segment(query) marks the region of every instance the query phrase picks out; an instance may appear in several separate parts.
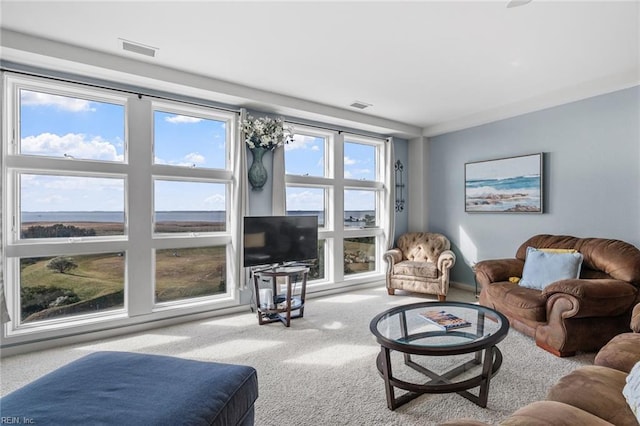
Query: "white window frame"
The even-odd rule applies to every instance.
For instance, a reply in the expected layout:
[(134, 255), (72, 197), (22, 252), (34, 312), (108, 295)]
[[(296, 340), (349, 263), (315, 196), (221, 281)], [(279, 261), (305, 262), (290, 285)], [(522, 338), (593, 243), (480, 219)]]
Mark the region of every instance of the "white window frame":
[[(155, 305), (154, 297), (154, 254), (156, 249), (182, 247), (225, 246), (228, 258), (234, 255), (231, 244), (240, 238), (232, 234), (232, 222), (238, 218), (230, 213), (238, 208), (232, 205), (231, 193), (238, 181), (238, 171), (232, 169), (236, 147), (237, 125), (237, 113), (176, 102), (155, 102), (145, 97), (73, 83), (3, 72), (2, 79), (3, 130), (2, 135), (2, 184), (1, 190), (3, 263), (4, 267), (4, 288), (11, 320), (3, 326), (2, 343), (18, 343), (36, 338), (44, 339), (114, 327), (124, 326), (239, 305), (236, 262), (228, 262), (225, 294), (183, 300)], [(12, 218), (20, 214), (18, 173), (52, 174), (66, 176), (115, 177), (125, 179), (125, 230), (122, 236), (85, 237), (73, 239), (18, 239), (16, 235), (19, 221)], [(22, 154), (19, 153), (20, 127), (20, 89), (119, 104), (125, 107), (125, 139), (124, 158), (122, 162), (61, 158)], [(20, 318), (20, 258), (68, 254), (96, 254), (124, 251), (126, 263), (124, 281), (125, 298), (124, 308), (21, 324)], [(162, 105), (161, 110), (166, 111), (166, 105), (190, 115), (198, 114), (226, 122), (226, 169), (202, 169), (154, 164), (152, 148), (154, 105)], [(153, 235), (153, 197), (150, 191), (154, 177), (193, 181), (202, 181), (226, 184), (226, 231), (193, 235)]]
[[(348, 286), (383, 278), (382, 256), (384, 232), (382, 226), (383, 214), (382, 201), (385, 185), (383, 181), (384, 143), (383, 139), (352, 135), (345, 136), (342, 132), (327, 131), (296, 124), (294, 133), (325, 138), (325, 177), (285, 174), (285, 192), (287, 187), (320, 187), (325, 189), (325, 226), (319, 229), (319, 239), (325, 240), (325, 279), (309, 282), (309, 289), (313, 291), (327, 288)], [(362, 190), (372, 190), (376, 192), (376, 227), (360, 229), (344, 229), (344, 193), (345, 189)], [(345, 138), (349, 141), (374, 146), (376, 150), (376, 180), (344, 179), (344, 146)], [(353, 237), (370, 237), (375, 237), (376, 245), (376, 269), (373, 271), (344, 276), (344, 238)]]
[[(214, 112), (207, 108), (167, 101), (155, 101), (151, 102), (152, 118), (156, 111), (169, 112), (181, 115), (185, 115), (227, 122), (225, 127), (227, 136), (224, 169), (208, 168), (194, 168), (162, 164), (155, 164), (155, 154), (153, 144), (151, 148), (152, 162), (152, 192), (151, 213), (153, 217), (154, 205), (153, 199), (154, 185), (157, 180), (168, 180), (180, 182), (195, 182), (218, 183), (226, 184), (225, 198), (226, 210), (226, 226), (224, 232), (207, 232), (195, 234), (185, 233), (155, 233), (152, 220), (152, 272), (153, 289), (155, 295), (156, 259), (156, 250), (161, 249), (225, 246), (227, 259), (231, 259), (234, 255), (232, 251), (232, 221), (236, 218), (230, 213), (235, 209), (230, 205), (232, 198), (232, 187), (234, 179), (232, 168), (232, 161), (236, 145), (233, 141), (238, 116), (232, 113)], [(194, 306), (206, 304), (210, 301), (223, 300), (236, 297), (236, 286), (228, 285), (225, 293), (184, 300), (167, 301), (158, 303), (153, 299), (153, 312), (160, 312), (169, 310), (177, 306), (189, 305)], [(233, 277), (237, 275), (231, 266), (226, 271), (226, 283), (233, 283)], [(233, 265), (233, 262), (227, 261), (227, 265)]]
[[(376, 227), (357, 229), (343, 228), (342, 241), (346, 238), (374, 237), (375, 241), (375, 269), (372, 271), (343, 276), (344, 281), (359, 281), (364, 278), (370, 277), (377, 277), (381, 275), (383, 270), (382, 263), (384, 230), (382, 226), (384, 217), (383, 200), (385, 184), (382, 180), (384, 175), (384, 140), (357, 135), (348, 134), (342, 138), (342, 145), (349, 142), (373, 146), (375, 149), (375, 180), (343, 179), (342, 194), (347, 190), (362, 190), (373, 191), (375, 195)], [(344, 173), (344, 154), (340, 159), (341, 169)]]

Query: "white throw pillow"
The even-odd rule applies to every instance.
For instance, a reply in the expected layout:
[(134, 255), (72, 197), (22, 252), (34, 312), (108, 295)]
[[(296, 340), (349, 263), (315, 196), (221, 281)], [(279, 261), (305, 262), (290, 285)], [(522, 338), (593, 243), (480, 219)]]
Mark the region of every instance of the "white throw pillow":
[(623, 389), (623, 395), (626, 399), (627, 403), (635, 415), (640, 424), (640, 360), (634, 366), (630, 372), (626, 379), (626, 384)]
[(583, 257), (581, 253), (556, 253), (548, 252), (528, 246), (522, 278), (519, 282), (519, 286), (540, 290), (544, 289), (548, 285), (558, 280), (579, 278)]

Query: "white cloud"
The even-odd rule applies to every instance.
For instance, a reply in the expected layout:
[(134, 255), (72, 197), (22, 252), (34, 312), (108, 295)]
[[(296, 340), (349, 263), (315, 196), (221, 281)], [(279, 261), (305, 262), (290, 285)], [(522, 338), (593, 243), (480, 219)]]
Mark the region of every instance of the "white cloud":
[(38, 186), (47, 189), (63, 190), (68, 191), (85, 191), (92, 192), (115, 189), (119, 192), (122, 191), (124, 183), (123, 179), (115, 178), (104, 178), (82, 177), (62, 176), (40, 175), (33, 175), (39, 181)]
[(307, 190), (300, 190), (298, 191), (288, 191), (287, 198), (287, 210), (323, 210), (324, 200), (324, 194), (322, 190), (317, 190), (313, 191)]
[(67, 203), (70, 199), (57, 195), (53, 194), (55, 195), (49, 195), (36, 199), (37, 203), (39, 203), (53, 206), (62, 205), (64, 204), (62, 203)]
[(344, 209), (348, 211), (351, 210), (375, 210), (375, 194), (373, 191), (361, 190), (345, 190)]
[(199, 164), (205, 164), (206, 162), (205, 157), (197, 153), (191, 153), (184, 156), (182, 161), (168, 160), (158, 157), (154, 157), (154, 163), (157, 164), (174, 166), (183, 167), (193, 167)]
[(189, 163), (192, 164), (204, 164), (206, 161), (204, 156), (196, 152), (185, 155), (184, 159)]
[(288, 144), (284, 145), (285, 150), (289, 151), (301, 149), (306, 150), (320, 151), (320, 148), (318, 145), (322, 139), (315, 137), (300, 135), (295, 135), (294, 141)]
[(203, 119), (195, 117), (180, 115), (175, 115), (171, 116), (165, 117), (165, 121), (175, 124), (190, 123), (197, 123), (203, 121)]
[(54, 211), (58, 210), (75, 211), (86, 211), (109, 210), (120, 211), (124, 210), (124, 179), (44, 175), (21, 174), (21, 203), (24, 211)]
[(93, 112), (95, 109), (90, 101), (82, 99), (61, 96), (23, 90), (21, 92), (21, 101), (22, 105), (31, 106), (52, 106), (62, 110), (74, 112), (84, 112), (88, 111)]
[(344, 164), (347, 165), (352, 165), (356, 164), (357, 161), (347, 156), (344, 156)]
[(372, 171), (369, 169), (354, 169), (353, 172), (355, 174), (363, 177), (364, 178), (365, 178), (372, 175)]
[(109, 161), (122, 161), (124, 156), (117, 154), (116, 145), (121, 142), (112, 142), (105, 140), (97, 135), (88, 140), (87, 135), (70, 133), (62, 136), (50, 133), (44, 133), (37, 135), (23, 138), (21, 142), (21, 151), (23, 154), (42, 155), (58, 157), (69, 156), (80, 159), (87, 159)]
[(225, 196), (222, 194), (215, 194), (205, 198), (204, 203), (210, 208), (214, 210), (224, 210), (226, 205), (225, 200)]

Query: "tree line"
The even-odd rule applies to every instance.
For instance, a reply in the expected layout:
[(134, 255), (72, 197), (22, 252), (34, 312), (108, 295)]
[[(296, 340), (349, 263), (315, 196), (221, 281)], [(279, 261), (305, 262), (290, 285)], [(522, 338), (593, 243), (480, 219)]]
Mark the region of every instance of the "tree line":
[(44, 226), (40, 225), (32, 226), (21, 232), (22, 239), (33, 238), (53, 238), (60, 237), (64, 238), (75, 237), (96, 236), (96, 231), (93, 229), (80, 228), (72, 225), (56, 224), (49, 226)]

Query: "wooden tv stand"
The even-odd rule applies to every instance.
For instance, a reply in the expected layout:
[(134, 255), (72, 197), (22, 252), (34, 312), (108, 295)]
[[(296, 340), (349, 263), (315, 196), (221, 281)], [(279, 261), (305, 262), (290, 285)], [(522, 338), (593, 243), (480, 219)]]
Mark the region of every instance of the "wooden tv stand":
[[(286, 327), (290, 326), (291, 319), (303, 317), (306, 292), (306, 286), (309, 268), (305, 266), (288, 266), (283, 267), (277, 267), (255, 272), (253, 277), (258, 319), (260, 325), (281, 321)], [(260, 295), (260, 285), (264, 278), (268, 278), (270, 282), (270, 288), (272, 292), (272, 300), (261, 300)], [(295, 289), (298, 284), (293, 285), (293, 282), (297, 280), (299, 276), (302, 276), (300, 283), (300, 292), (294, 295)], [(285, 278), (285, 285), (278, 283), (278, 278)], [(298, 311), (296, 315), (292, 315), (292, 311)]]

